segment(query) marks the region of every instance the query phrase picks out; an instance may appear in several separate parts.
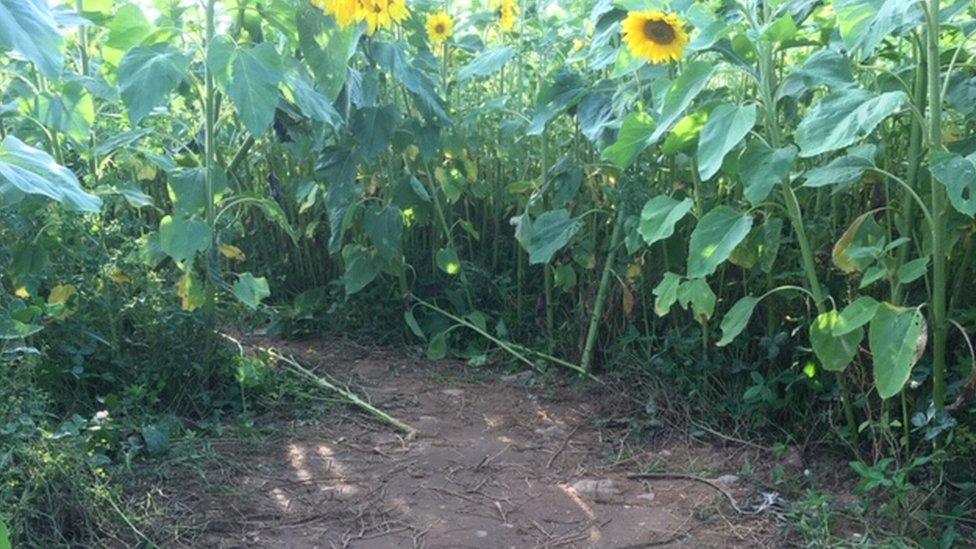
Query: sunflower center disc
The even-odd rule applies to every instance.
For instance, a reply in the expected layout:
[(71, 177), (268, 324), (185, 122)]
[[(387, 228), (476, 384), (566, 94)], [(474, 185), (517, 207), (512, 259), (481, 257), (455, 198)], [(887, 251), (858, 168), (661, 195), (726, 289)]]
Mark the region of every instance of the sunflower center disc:
[(435, 30), (437, 34), (440, 34), (444, 32), (444, 26), (441, 24), (439, 24), (435, 26)]
[(645, 22), (643, 30), (646, 37), (651, 40), (659, 44), (669, 44), (673, 42), (676, 36), (675, 30), (667, 22), (659, 20), (652, 20)]

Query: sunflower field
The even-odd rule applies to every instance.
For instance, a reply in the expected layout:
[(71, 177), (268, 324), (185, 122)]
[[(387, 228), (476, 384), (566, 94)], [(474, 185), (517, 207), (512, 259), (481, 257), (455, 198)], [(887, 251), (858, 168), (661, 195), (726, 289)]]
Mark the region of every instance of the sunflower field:
[[(220, 437), (223, 427), (301, 407), (309, 383), (288, 378), (271, 355), (244, 353), (238, 342), (254, 335), (281, 342), (330, 337), (409, 351), (427, 362), (454, 361), (496, 378), (520, 369), (581, 392), (603, 390), (651, 439), (671, 429), (693, 438), (743, 442), (782, 452), (799, 447), (835, 475), (832, 487), (815, 481), (817, 467), (773, 472), (771, 483), (796, 504), (784, 517), (782, 545), (970, 547), (976, 538), (976, 4), (972, 0), (0, 0), (0, 547), (156, 546), (138, 465), (177, 461), (189, 442)], [(857, 503), (844, 507), (828, 495), (854, 492)], [(843, 537), (853, 523), (861, 538)]]

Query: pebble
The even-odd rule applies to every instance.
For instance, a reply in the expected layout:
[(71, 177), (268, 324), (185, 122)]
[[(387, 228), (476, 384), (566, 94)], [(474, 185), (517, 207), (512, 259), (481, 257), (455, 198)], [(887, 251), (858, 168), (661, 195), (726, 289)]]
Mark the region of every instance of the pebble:
[(620, 490), (612, 479), (582, 479), (575, 482), (572, 487), (577, 492), (595, 499), (608, 497), (619, 494)]

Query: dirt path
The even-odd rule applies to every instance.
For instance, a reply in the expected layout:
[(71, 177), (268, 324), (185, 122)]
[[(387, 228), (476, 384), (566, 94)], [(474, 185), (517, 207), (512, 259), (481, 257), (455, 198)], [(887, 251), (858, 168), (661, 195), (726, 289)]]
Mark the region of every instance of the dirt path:
[[(323, 426), (287, 426), (287, 435), (256, 449), (223, 448), (235, 466), (222, 487), (194, 494), (188, 504), (204, 532), (197, 542), (206, 547), (345, 547), (368, 548), (411, 547), (447, 548), (566, 547), (749, 547), (778, 545), (778, 528), (769, 513), (750, 518), (734, 512), (725, 494), (713, 487), (686, 479), (628, 479), (640, 464), (657, 463), (658, 470), (735, 472), (731, 452), (696, 443), (676, 443), (624, 460), (610, 435), (593, 425), (606, 396), (583, 394), (570, 388), (532, 387), (520, 376), (478, 382), (461, 362), (421, 362), (402, 353), (363, 349), (328, 341), (277, 346), (369, 395), (375, 405), (422, 430), (422, 435), (407, 441), (389, 429), (353, 412)], [(757, 489), (735, 479), (724, 479), (727, 494), (745, 505), (757, 496)]]

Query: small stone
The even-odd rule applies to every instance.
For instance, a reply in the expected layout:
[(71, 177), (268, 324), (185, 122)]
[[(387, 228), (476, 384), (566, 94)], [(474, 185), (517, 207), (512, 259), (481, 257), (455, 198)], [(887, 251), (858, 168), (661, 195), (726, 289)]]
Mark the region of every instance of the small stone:
[(803, 459), (802, 454), (798, 448), (794, 446), (790, 446), (782, 458), (783, 464), (797, 470), (803, 469)]
[(561, 437), (565, 435), (565, 430), (562, 426), (555, 424), (545, 427), (541, 427), (534, 430), (536, 434), (546, 437), (555, 438)]
[(445, 389), (441, 392), (448, 396), (458, 398), (464, 395), (464, 390), (460, 389)]
[(651, 492), (646, 492), (648, 493), (640, 494), (634, 497), (635, 499), (640, 500), (644, 502), (652, 502), (655, 498), (655, 493)]
[(488, 536), (488, 532), (483, 530), (477, 530), (476, 533), (477, 537), (482, 538), (484, 538)]
[(737, 475), (731, 474), (727, 474), (719, 477), (715, 479), (715, 483), (725, 486), (732, 486), (738, 483), (740, 479)]
[(581, 494), (593, 498), (594, 500), (605, 499), (620, 493), (619, 489), (614, 481), (610, 479), (581, 479), (573, 484), (572, 488)]
[(519, 385), (523, 384), (532, 378), (533, 374), (532, 370), (526, 370), (521, 372), (513, 374), (503, 376), (499, 379), (504, 383)]

